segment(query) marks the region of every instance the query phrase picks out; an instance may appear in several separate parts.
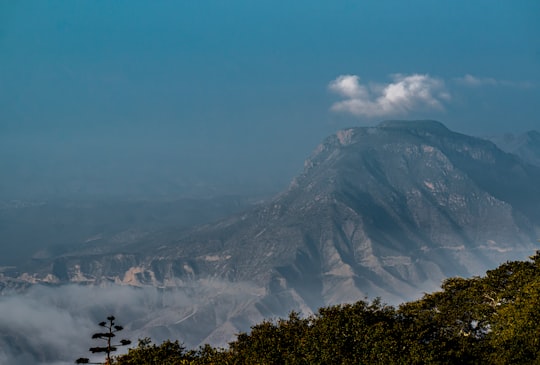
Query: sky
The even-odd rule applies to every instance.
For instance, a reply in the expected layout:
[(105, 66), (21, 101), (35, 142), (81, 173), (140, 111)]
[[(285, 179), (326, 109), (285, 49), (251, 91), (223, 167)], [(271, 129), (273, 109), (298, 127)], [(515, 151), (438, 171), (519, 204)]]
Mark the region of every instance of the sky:
[(0, 199), (77, 195), (175, 196), (197, 194), (280, 191), (302, 169), (303, 161), (323, 138), (346, 126), (372, 126), (385, 119), (436, 119), (459, 132), (484, 135), (540, 129), (540, 2), (534, 0), (512, 1), (483, 0), (341, 1), (304, 0), (292, 1), (135, 1), (18, 1), (0, 0)]

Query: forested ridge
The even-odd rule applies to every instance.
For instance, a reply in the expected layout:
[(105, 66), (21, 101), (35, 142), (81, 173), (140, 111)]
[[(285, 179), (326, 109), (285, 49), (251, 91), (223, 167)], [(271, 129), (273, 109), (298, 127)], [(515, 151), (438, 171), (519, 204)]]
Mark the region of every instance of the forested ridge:
[(186, 350), (179, 342), (166, 341), (159, 345), (153, 344), (149, 339), (139, 340), (139, 346), (113, 359), (115, 365), (140, 364), (188, 364), (192, 365), (221, 364), (447, 364), (540, 364), (540, 251), (528, 260), (508, 262), (480, 277), (446, 279), (440, 291), (424, 295), (421, 299), (403, 304), (398, 307), (386, 305), (377, 300), (370, 302), (365, 301), (322, 308), (314, 315), (304, 319), (294, 312), (287, 318), (274, 321), (265, 321), (252, 327), (250, 333), (240, 333), (227, 349), (215, 348), (207, 345), (196, 350)]

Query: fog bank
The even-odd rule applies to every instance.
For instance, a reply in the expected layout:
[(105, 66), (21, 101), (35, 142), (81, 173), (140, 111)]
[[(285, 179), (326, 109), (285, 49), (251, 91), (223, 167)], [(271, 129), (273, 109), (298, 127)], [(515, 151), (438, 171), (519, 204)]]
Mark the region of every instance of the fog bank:
[[(248, 283), (233, 283), (211, 280), (198, 280), (178, 289), (165, 291), (151, 287), (140, 288), (112, 285), (104, 287), (89, 287), (73, 285), (54, 287), (36, 286), (23, 293), (13, 293), (0, 296), (0, 364), (23, 365), (33, 364), (48, 365), (72, 364), (79, 357), (90, 357), (89, 347), (98, 346), (97, 340), (92, 340), (91, 335), (99, 330), (98, 323), (111, 314), (116, 316), (118, 324), (124, 326), (124, 330), (118, 334), (119, 338), (129, 338), (135, 347), (139, 338), (150, 337), (158, 344), (165, 339), (178, 340), (189, 347), (195, 347), (200, 343), (211, 343), (215, 345), (223, 345), (230, 341), (238, 331), (249, 329), (249, 324), (262, 319), (261, 315), (254, 310), (244, 318), (237, 318), (236, 314), (250, 307), (265, 293)], [(212, 332), (219, 326), (221, 331)], [(102, 356), (94, 359), (102, 360)]]

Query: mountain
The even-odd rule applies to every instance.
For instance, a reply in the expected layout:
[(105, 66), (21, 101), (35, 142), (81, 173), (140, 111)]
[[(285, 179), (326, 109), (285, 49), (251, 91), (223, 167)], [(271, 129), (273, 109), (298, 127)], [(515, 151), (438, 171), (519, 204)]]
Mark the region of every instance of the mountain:
[(161, 258), (184, 258), (191, 269), (174, 274), (179, 275), (210, 273), (233, 280), (254, 280), (261, 283), (268, 283), (271, 290), (294, 290), (311, 303), (331, 303), (368, 295), (380, 295), (390, 299), (414, 296), (427, 282), (437, 286), (444, 276), (475, 274), (507, 255), (527, 252), (538, 235), (539, 219), (540, 170), (526, 165), (514, 156), (501, 151), (492, 143), (452, 132), (439, 123), (428, 121), (410, 122), (388, 121), (375, 128), (357, 128), (340, 131), (323, 142), (306, 162), (304, 173), (295, 179), (288, 190), (269, 203), (249, 213), (238, 215), (214, 225), (202, 227), (158, 251)]
[(445, 277), (477, 275), (503, 261), (524, 258), (534, 253), (536, 239), (540, 236), (540, 168), (524, 163), (518, 156), (502, 151), (493, 142), (453, 132), (437, 121), (386, 121), (377, 126), (342, 130), (324, 140), (306, 161), (303, 173), (295, 178), (288, 189), (270, 201), (228, 218), (187, 231), (170, 229), (118, 244), (84, 243), (56, 257), (38, 258), (0, 278), (4, 286), (17, 287), (30, 283), (104, 285), (110, 283), (140, 287), (158, 287), (164, 292), (182, 289), (198, 300), (196, 305), (162, 305), (153, 308), (151, 315), (137, 320), (138, 326), (156, 337), (181, 333), (186, 344), (205, 342), (225, 345), (235, 333), (264, 318), (286, 315), (292, 309), (307, 313), (321, 306), (378, 296), (391, 304), (418, 297), (424, 292), (434, 290)]
[(533, 130), (522, 134), (514, 134), (508, 133), (501, 136), (492, 136), (487, 138), (495, 143), (498, 147), (507, 152), (516, 154), (526, 162), (540, 167), (540, 132)]

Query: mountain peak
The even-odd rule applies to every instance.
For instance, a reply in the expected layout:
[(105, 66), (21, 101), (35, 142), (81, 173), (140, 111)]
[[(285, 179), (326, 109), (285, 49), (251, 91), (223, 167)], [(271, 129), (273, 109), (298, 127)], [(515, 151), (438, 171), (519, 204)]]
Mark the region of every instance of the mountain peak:
[(449, 129), (445, 125), (440, 122), (432, 120), (413, 120), (409, 121), (405, 120), (389, 120), (381, 122), (377, 126), (378, 128), (393, 129), (422, 129), (437, 132), (449, 132)]
[(366, 143), (365, 137), (368, 136), (378, 135), (380, 131), (384, 135), (388, 135), (388, 132), (396, 132), (400, 134), (404, 132), (421, 135), (430, 134), (445, 135), (454, 133), (440, 122), (432, 120), (388, 120), (379, 123), (376, 127), (353, 127), (340, 130), (333, 135), (328, 137), (324, 142), (315, 149), (314, 153), (311, 157), (318, 155), (325, 148), (324, 144), (332, 145), (341, 147), (351, 145), (359, 142)]

